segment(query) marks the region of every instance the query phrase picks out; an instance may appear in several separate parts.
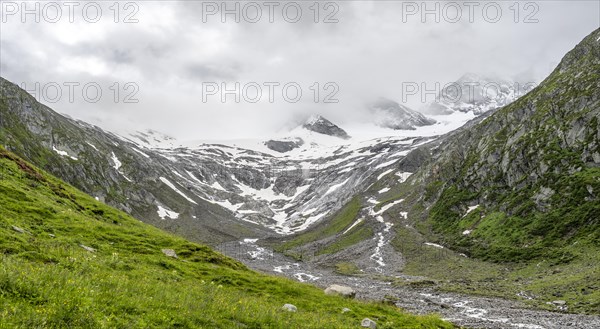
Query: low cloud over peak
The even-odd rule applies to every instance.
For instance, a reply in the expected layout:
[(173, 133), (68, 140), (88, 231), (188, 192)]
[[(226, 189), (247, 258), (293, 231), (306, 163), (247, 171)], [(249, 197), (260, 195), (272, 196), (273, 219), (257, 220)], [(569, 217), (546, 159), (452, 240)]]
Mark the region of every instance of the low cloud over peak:
[[(275, 4), (238, 2), (226, 2), (228, 7), (222, 9), (221, 2), (189, 1), (119, 3), (118, 11), (111, 3), (98, 2), (101, 17), (93, 16), (95, 6), (82, 3), (75, 7), (71, 18), (65, 5), (58, 20), (52, 8), (40, 3), (39, 24), (34, 15), (23, 15), (20, 2), (2, 2), (2, 23), (0, 76), (25, 87), (41, 101), (60, 112), (116, 130), (126, 127), (138, 130), (153, 128), (184, 139), (257, 137), (279, 129), (298, 116), (319, 113), (337, 123), (362, 120), (367, 105), (382, 95), (416, 110), (422, 107), (422, 95), (439, 84), (443, 86), (470, 71), (483, 76), (501, 76), (516, 80), (541, 80), (552, 70), (562, 56), (577, 42), (600, 24), (598, 16), (599, 4), (591, 1), (537, 2), (535, 14), (523, 6), (517, 12), (504, 2), (474, 7), (472, 16), (464, 3), (454, 9), (443, 2), (428, 2), (423, 9), (421, 2), (365, 1), (291, 4), (287, 1)], [(417, 93), (406, 97), (406, 82), (421, 86)], [(423, 15), (422, 9), (434, 10), (439, 6), (438, 13)], [(60, 98), (55, 94), (56, 86), (60, 87)], [(98, 90), (102, 95), (97, 101), (95, 96)], [(501, 15), (492, 15), (498, 7)], [(36, 8), (32, 2), (26, 9)]]

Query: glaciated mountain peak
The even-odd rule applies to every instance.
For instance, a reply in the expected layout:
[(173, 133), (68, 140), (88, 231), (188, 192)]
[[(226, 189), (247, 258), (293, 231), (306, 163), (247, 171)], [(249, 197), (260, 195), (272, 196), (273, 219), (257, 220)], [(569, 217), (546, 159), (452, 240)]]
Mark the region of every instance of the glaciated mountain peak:
[(379, 98), (376, 102), (371, 105), (370, 108), (374, 123), (381, 127), (394, 129), (397, 130), (414, 130), (418, 127), (436, 124), (435, 120), (428, 118), (422, 114), (396, 102), (392, 100), (384, 98)]
[(445, 115), (457, 112), (470, 112), (477, 115), (508, 105), (533, 88), (533, 82), (520, 82), (505, 78), (492, 76), (485, 76), (472, 73), (466, 73), (453, 83), (442, 86), (442, 89), (435, 100), (424, 107), (422, 112), (433, 115)]
[(322, 121), (326, 122), (330, 122), (329, 121), (320, 115), (316, 114), (312, 114), (306, 119), (305, 124), (315, 124)]
[(330, 121), (320, 115), (311, 115), (305, 122), (302, 126), (303, 128), (313, 132), (336, 137), (344, 139), (348, 139), (351, 137), (344, 130)]
[[(476, 119), (472, 124), (444, 138), (424, 158), (430, 157), (414, 174), (412, 179), (423, 186), (432, 186), (436, 183), (441, 183), (433, 198), (428, 198), (431, 205), (427, 214), (415, 215), (430, 220), (433, 230), (443, 235), (442, 240), (455, 247), (466, 246), (465, 251), (473, 256), (496, 261), (518, 261), (542, 258), (546, 261), (553, 256), (551, 251), (586, 240), (595, 235), (600, 236), (598, 224), (600, 178), (600, 132), (598, 124), (600, 116), (600, 77), (597, 70), (600, 65), (600, 28), (589, 35), (564, 57), (556, 69), (541, 84), (518, 101), (499, 109), (484, 119)], [(518, 230), (519, 234), (505, 239), (490, 233), (503, 230)], [(422, 200), (421, 189), (417, 195), (403, 194), (407, 199)], [(467, 231), (460, 227), (469, 222)], [(518, 222), (510, 222), (514, 218), (518, 218)], [(498, 217), (510, 219), (499, 221)]]

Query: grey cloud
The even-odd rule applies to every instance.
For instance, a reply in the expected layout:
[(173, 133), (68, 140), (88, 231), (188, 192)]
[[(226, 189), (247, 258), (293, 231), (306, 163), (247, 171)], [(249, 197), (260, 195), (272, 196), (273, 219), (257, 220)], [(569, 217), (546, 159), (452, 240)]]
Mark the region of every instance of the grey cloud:
[(187, 66), (186, 70), (191, 78), (200, 80), (201, 81), (229, 81), (234, 80), (238, 73), (241, 69), (239, 65), (235, 65), (227, 66), (216, 64), (193, 63)]
[[(402, 3), (393, 1), (357, 1), (339, 2), (338, 24), (314, 24), (311, 17), (294, 24), (279, 20), (275, 23), (221, 23), (219, 18), (202, 23), (200, 1), (139, 2), (138, 24), (116, 24), (111, 21), (100, 23), (82, 37), (75, 38), (82, 29), (91, 26), (35, 24), (3, 24), (0, 43), (1, 75), (12, 81), (96, 81), (106, 88), (115, 82), (134, 82), (139, 85), (138, 104), (116, 103), (107, 99), (96, 104), (80, 103), (59, 103), (51, 106), (74, 117), (93, 121), (108, 129), (137, 128), (152, 128), (188, 138), (234, 138), (249, 137), (271, 132), (308, 113), (321, 113), (339, 122), (359, 120), (365, 104), (382, 95), (401, 102), (403, 82), (446, 83), (454, 81), (467, 72), (538, 81), (544, 78), (565, 53), (600, 24), (599, 6), (595, 1), (537, 1), (540, 7), (537, 24), (516, 23), (508, 16), (497, 24), (460, 22), (422, 23), (419, 18), (402, 22)], [(217, 101), (202, 103), (201, 82), (206, 80), (251, 82), (296, 82), (301, 85), (305, 96), (301, 102), (291, 104), (281, 100), (251, 104), (243, 102), (223, 104)], [(335, 82), (339, 85), (338, 104), (313, 103), (310, 88), (315, 83)], [(312, 14), (310, 1), (301, 3), (305, 15)], [(422, 104), (417, 100), (409, 100), (409, 106), (418, 109)]]
[(118, 63), (129, 64), (134, 62), (134, 58), (130, 52), (126, 50), (122, 50), (116, 49), (112, 51), (111, 61)]

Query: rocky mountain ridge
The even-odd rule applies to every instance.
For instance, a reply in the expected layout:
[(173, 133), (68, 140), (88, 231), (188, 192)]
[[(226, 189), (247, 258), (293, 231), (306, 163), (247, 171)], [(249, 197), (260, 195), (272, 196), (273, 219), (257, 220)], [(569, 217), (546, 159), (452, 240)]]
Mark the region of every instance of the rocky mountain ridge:
[(311, 115), (302, 126), (305, 129), (318, 133), (330, 136), (338, 137), (344, 139), (349, 139), (350, 137), (347, 132), (320, 115)]
[[(427, 206), (427, 211), (416, 211), (414, 217), (422, 216), (442, 237), (440, 242), (472, 255), (498, 261), (504, 261), (561, 255), (567, 262), (570, 256), (562, 253), (563, 247), (577, 241), (597, 241), (600, 233), (597, 229), (600, 212), (597, 192), (600, 188), (600, 80), (600, 30), (596, 30), (569, 52), (550, 76), (525, 96), (482, 119), (480, 123), (451, 133), (421, 152), (425, 153), (420, 169), (406, 183), (419, 188), (399, 187), (409, 192), (403, 196)], [(500, 238), (495, 232), (513, 230), (511, 234)]]
[(483, 76), (471, 73), (467, 73), (454, 82), (444, 85), (435, 100), (423, 107), (421, 111), (426, 114), (431, 115), (445, 115), (457, 112), (468, 112), (478, 115), (503, 107), (513, 102), (534, 88), (538, 84), (534, 81), (516, 81), (504, 78)]
[[(404, 156), (410, 150), (435, 137), (393, 137), (329, 146), (312, 145), (296, 155), (279, 157), (257, 151), (219, 144), (203, 144), (190, 147), (177, 147), (160, 148), (163, 137), (153, 131), (126, 137), (107, 132), (97, 127), (59, 115), (10, 82), (2, 79), (0, 83), (0, 142), (8, 149), (62, 178), (100, 200), (125, 211), (147, 222), (197, 240), (217, 243), (221, 241), (242, 236), (263, 236), (271, 234), (287, 234), (303, 230), (330, 215), (345, 204), (352, 196), (372, 183), (375, 177)], [(303, 125), (318, 133), (324, 132), (342, 139), (350, 136), (321, 116)], [(169, 138), (165, 144), (173, 144)]]

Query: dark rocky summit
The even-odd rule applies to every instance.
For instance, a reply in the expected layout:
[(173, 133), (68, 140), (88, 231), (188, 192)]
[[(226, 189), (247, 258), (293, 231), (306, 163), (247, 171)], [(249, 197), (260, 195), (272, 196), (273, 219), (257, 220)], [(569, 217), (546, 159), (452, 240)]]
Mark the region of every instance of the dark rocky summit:
[(344, 139), (349, 139), (350, 137), (345, 131), (330, 121), (319, 115), (314, 115), (309, 118), (303, 125), (302, 127), (308, 130), (322, 134), (337, 137)]

